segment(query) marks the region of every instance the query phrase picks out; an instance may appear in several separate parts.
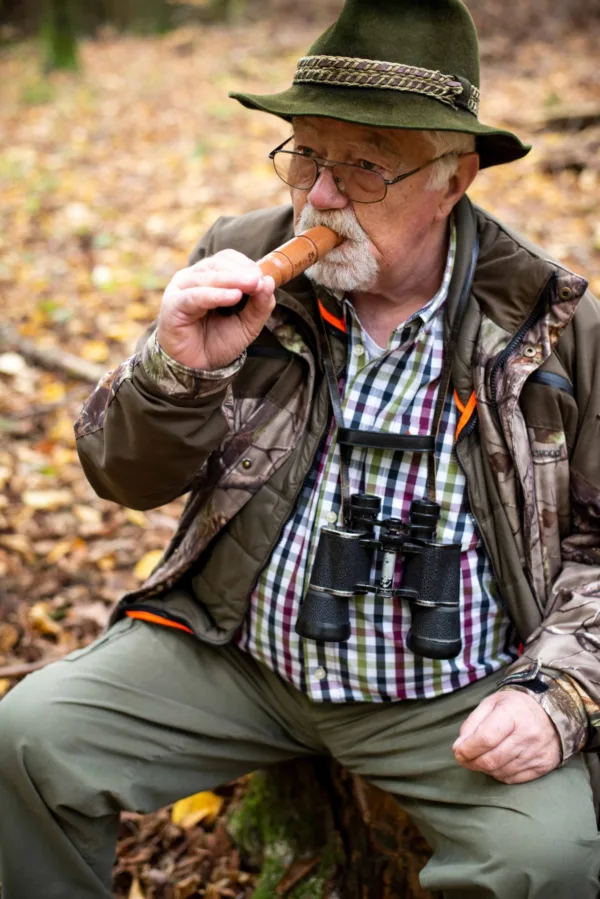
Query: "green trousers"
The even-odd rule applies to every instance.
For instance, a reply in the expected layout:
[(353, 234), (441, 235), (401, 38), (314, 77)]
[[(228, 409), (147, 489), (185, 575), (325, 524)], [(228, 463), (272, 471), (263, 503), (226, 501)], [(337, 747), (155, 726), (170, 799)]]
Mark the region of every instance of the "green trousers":
[(148, 812), (182, 797), (232, 780), (256, 768), (297, 757), (330, 753), (352, 771), (395, 794), (435, 851), (420, 877), (425, 888), (451, 899), (597, 899), (600, 848), (588, 776), (581, 756), (540, 780), (512, 787), (457, 766), (450, 748), (464, 719), (496, 685), (495, 676), (439, 699), (381, 704), (316, 704), (236, 647), (210, 648), (181, 632), (125, 619), (89, 647), (29, 677), (0, 702), (0, 858), (3, 899), (106, 899), (111, 896), (111, 876), (120, 809)]

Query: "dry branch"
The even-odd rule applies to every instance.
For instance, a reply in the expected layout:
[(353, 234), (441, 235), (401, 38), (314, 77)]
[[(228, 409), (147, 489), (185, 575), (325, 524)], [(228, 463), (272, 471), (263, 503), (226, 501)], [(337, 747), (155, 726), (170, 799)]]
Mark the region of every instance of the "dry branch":
[(16, 352), (32, 363), (46, 369), (57, 370), (62, 372), (70, 377), (96, 384), (104, 375), (107, 371), (104, 367), (80, 358), (59, 348), (41, 347), (21, 336), (13, 329), (4, 325), (0, 330), (0, 349)]
[(528, 131), (538, 132), (547, 131), (560, 131), (573, 132), (580, 131), (600, 123), (600, 104), (596, 102), (586, 102), (577, 104), (559, 104), (553, 105), (532, 117), (524, 118), (520, 115), (508, 116), (506, 120), (510, 126)]
[(578, 131), (593, 125), (600, 123), (600, 104), (593, 102), (576, 105), (558, 105), (550, 107), (547, 112), (540, 116), (535, 124), (544, 130), (561, 131)]
[(0, 667), (0, 679), (13, 679), (23, 677), (33, 672), (41, 669), (54, 662), (60, 660), (66, 654), (48, 656), (31, 663), (24, 663)]

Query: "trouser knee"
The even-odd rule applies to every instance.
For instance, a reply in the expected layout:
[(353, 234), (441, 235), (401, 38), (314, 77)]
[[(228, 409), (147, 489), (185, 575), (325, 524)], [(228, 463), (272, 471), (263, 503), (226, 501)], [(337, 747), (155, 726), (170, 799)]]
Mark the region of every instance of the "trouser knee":
[(50, 807), (57, 788), (57, 781), (67, 779), (73, 770), (72, 759), (72, 738), (75, 725), (76, 713), (68, 704), (51, 701), (52, 688), (43, 679), (30, 676), (10, 692), (0, 703), (0, 782), (11, 792), (19, 792), (22, 782), (31, 781)]
[(600, 869), (600, 838), (595, 834), (590, 834), (589, 839), (574, 838), (572, 829), (565, 827), (561, 815), (561, 810), (557, 808), (555, 820), (540, 823), (521, 815), (522, 820), (513, 822), (513, 827), (486, 834), (477, 847), (481, 882), (495, 889), (494, 895), (508, 899), (545, 899), (549, 897), (556, 899), (591, 899), (598, 896), (598, 873)]

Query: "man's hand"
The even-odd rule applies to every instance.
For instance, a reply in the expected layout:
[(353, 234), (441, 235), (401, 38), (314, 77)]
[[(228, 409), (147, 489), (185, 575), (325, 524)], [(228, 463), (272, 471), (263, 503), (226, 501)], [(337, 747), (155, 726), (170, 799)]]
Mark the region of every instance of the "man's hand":
[[(263, 276), (257, 263), (235, 250), (224, 250), (176, 273), (164, 293), (160, 310), (157, 336), (160, 346), (171, 358), (185, 366), (212, 371), (230, 365), (257, 337), (275, 306), (273, 278)], [(241, 313), (223, 317), (213, 311), (218, 308), (235, 305), (245, 293), (251, 294), (250, 299)]]
[(459, 737), (452, 746), (458, 763), (468, 769), (485, 773), (507, 784), (524, 783), (538, 778), (551, 771), (559, 765), (561, 758), (560, 740), (550, 718), (544, 710), (531, 696), (517, 690), (505, 690), (484, 699), (462, 725)]

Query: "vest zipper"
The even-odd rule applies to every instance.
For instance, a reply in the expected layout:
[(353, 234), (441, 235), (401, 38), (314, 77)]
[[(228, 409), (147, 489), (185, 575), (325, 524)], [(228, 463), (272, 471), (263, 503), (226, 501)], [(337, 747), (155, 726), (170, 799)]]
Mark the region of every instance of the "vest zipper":
[(539, 320), (545, 312), (551, 297), (555, 292), (555, 285), (558, 279), (557, 273), (555, 271), (549, 278), (540, 295), (535, 307), (526, 320), (499, 355), (493, 365), (490, 376), (490, 384), (491, 404), (494, 412), (498, 417), (497, 396), (497, 377), (508, 358), (521, 341), (525, 335)]

